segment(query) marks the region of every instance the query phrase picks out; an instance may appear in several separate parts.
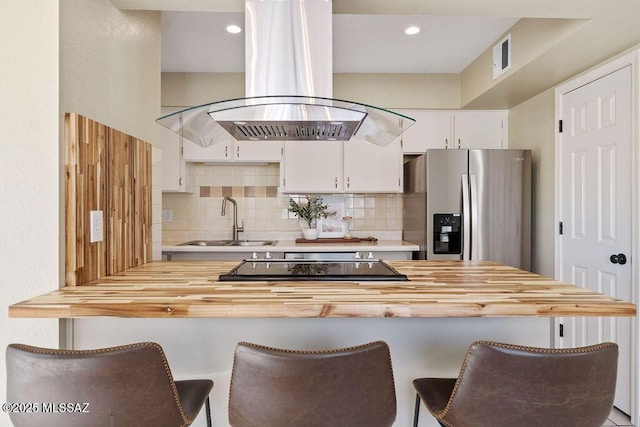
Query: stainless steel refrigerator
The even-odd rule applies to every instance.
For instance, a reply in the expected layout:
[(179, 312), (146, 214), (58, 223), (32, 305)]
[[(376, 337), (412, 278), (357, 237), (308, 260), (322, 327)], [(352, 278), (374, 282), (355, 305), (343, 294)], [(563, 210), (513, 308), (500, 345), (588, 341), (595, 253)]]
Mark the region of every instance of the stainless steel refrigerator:
[(421, 246), (416, 259), (441, 260), (490, 260), (526, 270), (530, 269), (531, 243), (531, 150), (475, 149), (429, 149), (425, 154), (404, 163), (403, 239)]

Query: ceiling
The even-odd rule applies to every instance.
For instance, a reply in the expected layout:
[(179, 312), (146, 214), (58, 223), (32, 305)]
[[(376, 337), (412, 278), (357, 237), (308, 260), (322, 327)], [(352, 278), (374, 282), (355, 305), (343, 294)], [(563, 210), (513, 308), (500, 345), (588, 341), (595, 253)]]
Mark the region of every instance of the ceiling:
[[(335, 73), (457, 73), (460, 77), (461, 107), (481, 109), (510, 108), (622, 52), (640, 47), (640, 0), (616, 0), (615, 5), (601, 0), (401, 0), (332, 0), (334, 32), (333, 49), (333, 67)], [(167, 16), (163, 20), (163, 71), (189, 70), (243, 72), (243, 34), (231, 38), (223, 32), (220, 22), (234, 17), (243, 26), (244, 0), (110, 0), (113, 5), (122, 10), (143, 10), (160, 11)], [(496, 80), (491, 79), (490, 65), (485, 50), (519, 18), (512, 32), (520, 31), (517, 40), (513, 40), (514, 57), (512, 70)], [(418, 21), (423, 28), (419, 36), (409, 40), (401, 31), (411, 21)], [(186, 12), (195, 12), (192, 24), (185, 22), (192, 15)], [(207, 24), (206, 19), (215, 20)]]
[[(333, 69), (335, 73), (459, 73), (489, 47), (519, 19), (510, 17), (464, 16), (352, 14), (334, 14), (333, 19)], [(244, 14), (236, 12), (205, 12), (163, 11), (162, 16), (162, 72), (244, 72), (244, 33), (230, 34), (225, 29), (227, 25), (234, 24), (244, 28)], [(412, 24), (422, 29), (417, 35), (407, 36), (403, 30)]]

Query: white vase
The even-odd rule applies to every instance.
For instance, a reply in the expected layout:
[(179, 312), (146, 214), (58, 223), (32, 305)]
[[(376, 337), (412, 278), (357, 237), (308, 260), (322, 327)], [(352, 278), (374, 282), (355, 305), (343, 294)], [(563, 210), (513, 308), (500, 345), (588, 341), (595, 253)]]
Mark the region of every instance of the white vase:
[(306, 240), (313, 240), (317, 239), (318, 235), (318, 230), (315, 228), (306, 228), (302, 230), (303, 236)]

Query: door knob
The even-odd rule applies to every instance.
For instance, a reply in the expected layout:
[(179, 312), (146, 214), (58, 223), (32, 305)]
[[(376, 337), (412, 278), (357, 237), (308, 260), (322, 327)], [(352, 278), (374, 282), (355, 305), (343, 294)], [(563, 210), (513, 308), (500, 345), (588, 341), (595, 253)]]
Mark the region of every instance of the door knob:
[(611, 263), (623, 265), (626, 264), (627, 260), (626, 255), (625, 255), (621, 253), (619, 254), (614, 254), (610, 256), (610, 259)]

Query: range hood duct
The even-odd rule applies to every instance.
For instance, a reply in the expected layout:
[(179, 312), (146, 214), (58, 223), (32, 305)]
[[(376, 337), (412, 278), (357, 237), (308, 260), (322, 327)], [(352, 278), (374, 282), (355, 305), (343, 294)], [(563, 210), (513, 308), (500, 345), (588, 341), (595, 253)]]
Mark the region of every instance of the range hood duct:
[(157, 119), (160, 124), (203, 147), (229, 140), (229, 134), (236, 140), (339, 140), (346, 141), (354, 137), (383, 147), (395, 139), (414, 123), (413, 119), (378, 107), (332, 98), (332, 4), (330, 0), (247, 0), (245, 4), (245, 93), (247, 97), (211, 103), (186, 109)]

